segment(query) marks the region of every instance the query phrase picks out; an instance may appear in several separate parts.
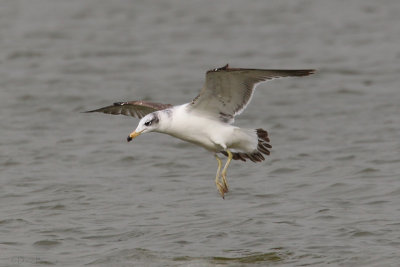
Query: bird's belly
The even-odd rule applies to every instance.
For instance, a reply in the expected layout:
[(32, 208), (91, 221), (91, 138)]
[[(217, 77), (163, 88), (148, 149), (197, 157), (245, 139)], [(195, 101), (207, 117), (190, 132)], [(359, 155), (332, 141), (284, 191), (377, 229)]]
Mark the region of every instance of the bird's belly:
[(220, 123), (214, 121), (208, 120), (202, 118), (198, 119), (186, 120), (184, 124), (178, 122), (172, 125), (166, 133), (172, 136), (180, 139), (203, 147), (210, 151), (217, 152), (223, 149), (222, 147), (215, 142), (215, 129), (219, 129), (220, 132), (222, 128), (225, 129), (225, 125), (221, 125)]
[(221, 147), (215, 144), (209, 137), (206, 133), (186, 128), (184, 133), (176, 131), (170, 132), (167, 133), (172, 136), (191, 143), (201, 146), (211, 151), (218, 151), (222, 148)]

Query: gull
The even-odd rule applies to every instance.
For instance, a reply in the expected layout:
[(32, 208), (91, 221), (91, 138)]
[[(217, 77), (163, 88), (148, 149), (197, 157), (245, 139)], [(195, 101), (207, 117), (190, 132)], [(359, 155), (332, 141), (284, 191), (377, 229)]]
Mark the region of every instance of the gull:
[[(263, 155), (270, 155), (271, 146), (268, 132), (262, 128), (252, 129), (244, 129), (232, 125), (236, 116), (242, 113), (249, 103), (258, 84), (275, 78), (295, 76), (306, 76), (315, 72), (311, 69), (258, 69), (232, 68), (228, 65), (207, 71), (204, 85), (200, 92), (191, 102), (179, 105), (164, 104), (146, 101), (117, 102), (112, 105), (85, 112), (101, 112), (106, 114), (131, 116), (140, 119), (136, 129), (126, 138), (128, 142), (142, 134), (150, 132), (156, 132), (163, 133), (200, 146), (213, 153), (218, 163), (218, 167), (215, 180), (215, 184), (222, 198), (228, 191), (227, 170), (232, 160), (261, 162), (265, 160)], [(223, 168), (219, 154), (226, 156), (227, 160)]]

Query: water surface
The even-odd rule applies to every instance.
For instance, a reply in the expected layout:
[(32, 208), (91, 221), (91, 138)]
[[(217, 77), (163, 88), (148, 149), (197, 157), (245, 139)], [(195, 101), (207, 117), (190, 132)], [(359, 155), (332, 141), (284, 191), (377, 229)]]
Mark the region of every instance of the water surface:
[[(4, 0), (0, 9), (0, 265), (5, 266), (55, 265), (64, 266), (295, 266), (313, 265), (366, 266), (397, 266), (399, 261), (400, 231), (400, 142), (400, 99), (398, 74), (400, 70), (400, 6), (397, 0), (375, 1), (257, 1), (136, 1), (74, 0), (70, 1), (30, 0)], [(268, 68), (315, 68), (319, 71), (310, 77), (276, 80), (260, 86), (249, 108), (235, 121), (238, 126), (249, 128), (263, 128), (269, 131), (273, 147), (271, 156), (261, 164), (234, 162), (227, 173), (231, 190), (224, 201), (219, 196), (213, 181), (217, 165), (212, 155), (200, 148), (160, 134), (145, 135), (128, 144), (125, 137), (136, 127), (137, 120), (129, 117), (79, 113), (118, 101), (142, 99), (177, 104), (190, 101), (202, 86), (205, 71), (227, 63), (237, 67)]]

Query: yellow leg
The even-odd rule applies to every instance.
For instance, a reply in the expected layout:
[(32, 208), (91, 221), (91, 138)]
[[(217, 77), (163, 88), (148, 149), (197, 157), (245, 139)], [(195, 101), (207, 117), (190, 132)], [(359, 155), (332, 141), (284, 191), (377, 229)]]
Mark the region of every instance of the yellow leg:
[(224, 186), (225, 192), (228, 192), (228, 184), (226, 178), (227, 169), (233, 157), (233, 155), (229, 149), (226, 149), (226, 151), (228, 154), (228, 159), (223, 169), (221, 174), (223, 186)]
[(218, 190), (219, 191), (221, 196), (224, 198), (224, 192), (225, 194), (224, 186), (221, 184), (220, 179), (220, 172), (222, 165), (221, 159), (215, 154), (215, 158), (217, 159), (218, 163), (218, 168), (217, 170), (215, 182)]

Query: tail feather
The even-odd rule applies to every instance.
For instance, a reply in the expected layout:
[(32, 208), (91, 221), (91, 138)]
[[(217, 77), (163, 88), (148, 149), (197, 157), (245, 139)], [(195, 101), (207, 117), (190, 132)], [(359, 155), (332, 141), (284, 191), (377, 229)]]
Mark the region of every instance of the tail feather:
[[(254, 153), (233, 152), (233, 159), (235, 160), (239, 160), (246, 161), (246, 159), (248, 159), (254, 162), (261, 162), (265, 160), (263, 154), (268, 155), (270, 155), (270, 149), (273, 147), (269, 144), (270, 140), (268, 136), (268, 132), (260, 128), (255, 130), (257, 134), (258, 140), (258, 142), (257, 151), (253, 152)], [(226, 151), (221, 151), (222, 155), (228, 156), (228, 155)]]

